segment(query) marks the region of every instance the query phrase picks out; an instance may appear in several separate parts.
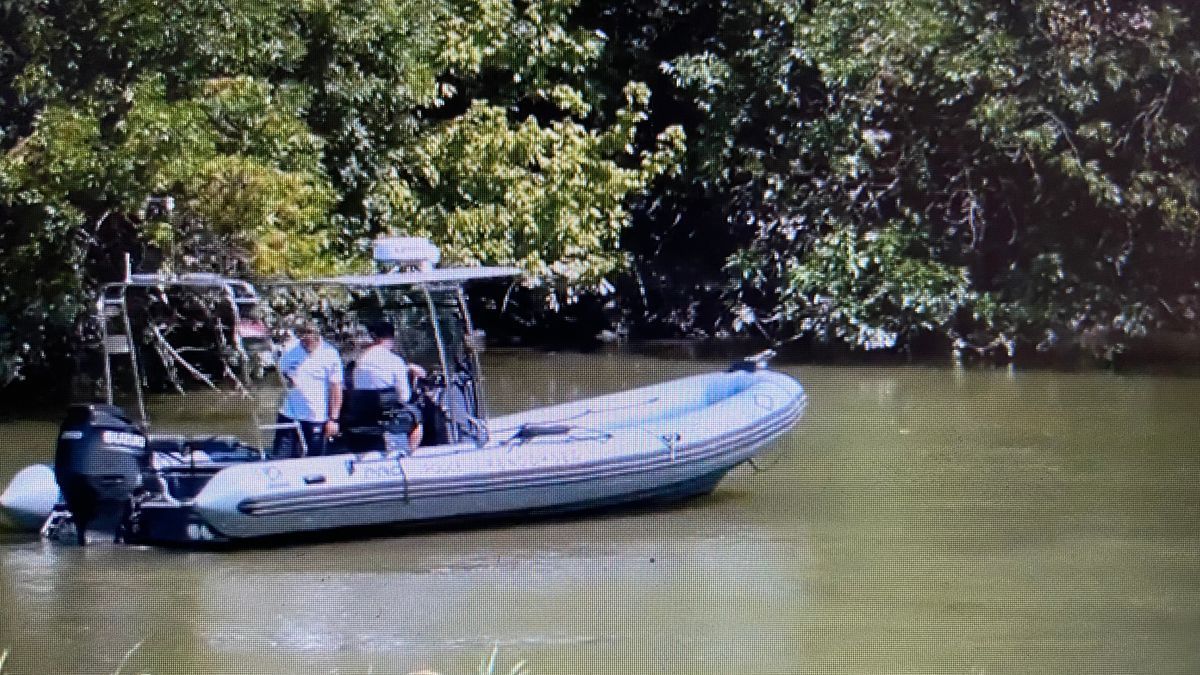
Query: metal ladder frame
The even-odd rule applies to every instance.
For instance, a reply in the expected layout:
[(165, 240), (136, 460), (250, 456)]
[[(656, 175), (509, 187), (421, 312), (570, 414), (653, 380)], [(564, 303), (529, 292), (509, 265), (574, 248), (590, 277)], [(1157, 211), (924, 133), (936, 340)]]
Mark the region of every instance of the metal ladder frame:
[[(141, 379), (141, 370), (139, 364), (126, 302), (126, 291), (128, 286), (121, 284), (105, 285), (101, 290), (97, 306), (101, 335), (102, 350), (104, 354), (104, 364), (106, 399), (108, 404), (114, 405), (112, 362), (113, 357), (124, 354), (129, 355), (134, 381), (134, 389), (140, 418), (143, 424), (148, 424)], [(123, 333), (114, 333), (109, 331), (109, 321), (118, 318), (122, 321)], [(115, 290), (115, 297), (111, 296)]]
[[(249, 357), (239, 330), (243, 305), (257, 305), (260, 300), (254, 288), (246, 282), (210, 275), (200, 275), (151, 279), (137, 278), (129, 274), (125, 281), (107, 284), (102, 287), (96, 305), (101, 335), (101, 343), (104, 359), (105, 399), (108, 404), (114, 404), (113, 357), (128, 355), (130, 360), (139, 415), (144, 426), (149, 424), (142, 387), (141, 370), (127, 305), (127, 290), (131, 287), (161, 287), (173, 285), (217, 288), (221, 291), (232, 312), (233, 324), (230, 328), (231, 343), (238, 355), (244, 379)], [(110, 330), (110, 321), (120, 320), (120, 331)]]

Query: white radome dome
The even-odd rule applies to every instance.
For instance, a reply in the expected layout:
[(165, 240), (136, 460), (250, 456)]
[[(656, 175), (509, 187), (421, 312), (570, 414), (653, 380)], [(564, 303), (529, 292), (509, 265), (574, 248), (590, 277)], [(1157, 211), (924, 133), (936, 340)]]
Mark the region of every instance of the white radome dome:
[(373, 243), (373, 257), (378, 264), (388, 266), (397, 266), (403, 268), (413, 268), (424, 271), (433, 269), (440, 260), (440, 249), (429, 240), (421, 237), (379, 237)]

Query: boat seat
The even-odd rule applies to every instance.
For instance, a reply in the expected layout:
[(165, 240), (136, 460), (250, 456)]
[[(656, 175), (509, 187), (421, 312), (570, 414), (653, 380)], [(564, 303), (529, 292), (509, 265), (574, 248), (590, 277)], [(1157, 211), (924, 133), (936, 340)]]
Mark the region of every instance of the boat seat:
[(363, 452), (384, 448), (383, 428), (380, 422), (382, 417), (383, 407), (380, 392), (372, 390), (349, 389), (345, 392), (339, 424), (341, 428), (341, 445), (344, 450), (352, 452)]
[(148, 439), (147, 446), (152, 458), (152, 463), (158, 468), (165, 469), (185, 465), (191, 467), (201, 464), (208, 466), (212, 465), (225, 466), (238, 463), (261, 460), (265, 457), (260, 449), (246, 444), (238, 437), (230, 435), (222, 435), (195, 437), (170, 434), (152, 436)]
[(217, 472), (230, 464), (209, 464), (193, 466), (183, 465), (161, 469), (158, 473), (164, 488), (172, 497), (178, 500), (184, 500), (193, 499)]
[(162, 451), (152, 456), (152, 463), (164, 489), (173, 497), (180, 500), (193, 499), (216, 473), (227, 467), (260, 460), (265, 457), (260, 449), (245, 444), (235, 436), (213, 436), (196, 438), (176, 437), (161, 438), (160, 448), (178, 448), (172, 451)]
[(170, 434), (172, 435), (155, 435), (148, 438), (147, 443), (151, 469), (160, 471), (166, 468), (199, 462), (208, 463), (209, 459), (205, 457), (196, 457), (187, 447), (188, 437), (181, 435)]
[(158, 452), (176, 454), (184, 451), (184, 446), (187, 440), (186, 436), (174, 434), (168, 435), (153, 435), (147, 438), (147, 450), (152, 453)]
[(339, 423), (343, 428), (379, 427), (385, 407), (388, 403), (386, 393), (376, 390), (350, 389), (345, 392), (341, 415)]
[(189, 439), (187, 444), (193, 451), (206, 453), (215, 463), (234, 463), (259, 460), (264, 458), (262, 451), (258, 448), (245, 444), (240, 438), (230, 435), (215, 436)]

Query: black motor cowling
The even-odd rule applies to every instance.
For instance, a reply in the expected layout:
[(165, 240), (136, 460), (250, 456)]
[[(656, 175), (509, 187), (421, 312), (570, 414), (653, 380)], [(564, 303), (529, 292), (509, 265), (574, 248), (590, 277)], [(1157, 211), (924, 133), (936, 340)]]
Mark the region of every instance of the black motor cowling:
[(94, 523), (110, 520), (119, 525), (119, 520), (124, 516), (133, 496), (142, 486), (143, 471), (149, 468), (149, 453), (145, 434), (119, 407), (102, 404), (70, 406), (60, 431), (55, 456), (55, 476), (76, 526), (79, 543), (86, 543), (86, 529)]

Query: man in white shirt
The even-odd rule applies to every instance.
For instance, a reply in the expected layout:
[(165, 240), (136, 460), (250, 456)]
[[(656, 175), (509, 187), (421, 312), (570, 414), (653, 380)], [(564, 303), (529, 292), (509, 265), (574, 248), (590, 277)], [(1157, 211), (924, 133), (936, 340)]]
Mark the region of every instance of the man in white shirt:
[[(279, 370), (287, 389), (277, 420), (278, 425), (298, 423), (303, 434), (309, 456), (323, 454), (331, 438), (338, 433), (338, 420), (341, 411), (344, 376), (341, 359), (336, 349), (322, 340), (314, 323), (307, 321), (299, 325), (296, 331), (298, 343), (285, 351), (279, 361)], [(278, 458), (301, 456), (298, 440), (294, 428), (279, 428), (276, 432), (272, 456)]]
[[(389, 451), (404, 450), (396, 442), (406, 440), (408, 449), (417, 447), (421, 439), (422, 429), (419, 417), (408, 404), (412, 394), (409, 378), (425, 377), (426, 373), (422, 366), (407, 363), (394, 349), (394, 328), (389, 322), (377, 322), (368, 327), (375, 342), (358, 357), (353, 372), (353, 384), (355, 389), (377, 391), (389, 398), (394, 393), (399, 414), (396, 421), (400, 428), (384, 432)], [(394, 438), (402, 433), (406, 439)]]

